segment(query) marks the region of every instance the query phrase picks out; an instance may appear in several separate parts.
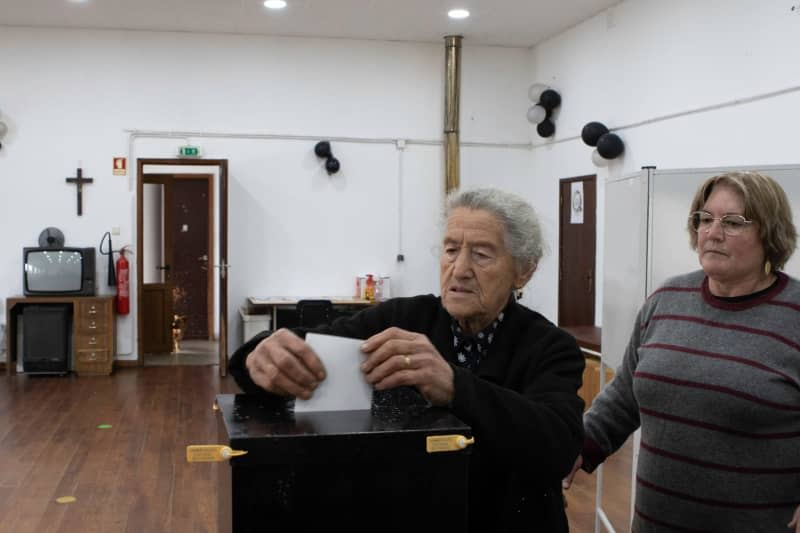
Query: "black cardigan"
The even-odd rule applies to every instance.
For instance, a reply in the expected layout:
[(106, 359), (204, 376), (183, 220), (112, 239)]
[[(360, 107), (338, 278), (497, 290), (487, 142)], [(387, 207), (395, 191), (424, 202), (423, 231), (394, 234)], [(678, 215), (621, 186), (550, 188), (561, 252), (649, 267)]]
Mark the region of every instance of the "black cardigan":
[[(511, 300), (486, 356), (475, 374), (456, 365), (450, 317), (437, 296), (424, 296), (392, 299), (312, 331), (363, 339), (392, 326), (425, 334), (443, 357), (453, 366), (455, 393), (450, 409), (459, 418), (471, 426), (475, 437), (470, 463), (470, 531), (568, 531), (560, 482), (571, 469), (583, 442), (582, 401), (577, 393), (582, 381), (584, 359), (574, 338), (534, 311)], [(253, 383), (244, 364), (247, 356), (269, 332), (264, 332), (240, 347), (230, 359), (229, 370), (244, 392), (274, 397)], [(304, 337), (306, 330), (298, 328), (295, 332)]]

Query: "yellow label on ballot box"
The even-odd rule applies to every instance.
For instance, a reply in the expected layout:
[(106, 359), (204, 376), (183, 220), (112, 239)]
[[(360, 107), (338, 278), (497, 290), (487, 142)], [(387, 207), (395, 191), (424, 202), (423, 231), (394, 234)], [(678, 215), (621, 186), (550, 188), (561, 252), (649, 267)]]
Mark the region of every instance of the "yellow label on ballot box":
[(438, 435), (434, 436), (428, 436), (426, 440), (426, 449), (428, 453), (455, 451), (464, 449), (465, 447), (474, 443), (474, 437), (468, 438), (462, 435)]
[(189, 445), (186, 449), (187, 462), (221, 462), (233, 457), (245, 455), (248, 451), (234, 450), (227, 446), (221, 445)]

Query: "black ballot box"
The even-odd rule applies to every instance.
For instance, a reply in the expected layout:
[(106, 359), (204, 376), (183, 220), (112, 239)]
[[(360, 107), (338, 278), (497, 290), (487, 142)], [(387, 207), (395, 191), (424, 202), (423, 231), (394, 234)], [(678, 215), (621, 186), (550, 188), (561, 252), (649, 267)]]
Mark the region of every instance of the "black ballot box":
[[(373, 410), (296, 413), (289, 409), (271, 407), (254, 395), (218, 395), (220, 443), (247, 452), (222, 464), (219, 498), (219, 532), (299, 532), (324, 527), (354, 531), (424, 531), (441, 528), (451, 531), (467, 531), (468, 476), (471, 428), (445, 409), (429, 407), (393, 408), (373, 406)], [(459, 446), (441, 445), (458, 441)]]

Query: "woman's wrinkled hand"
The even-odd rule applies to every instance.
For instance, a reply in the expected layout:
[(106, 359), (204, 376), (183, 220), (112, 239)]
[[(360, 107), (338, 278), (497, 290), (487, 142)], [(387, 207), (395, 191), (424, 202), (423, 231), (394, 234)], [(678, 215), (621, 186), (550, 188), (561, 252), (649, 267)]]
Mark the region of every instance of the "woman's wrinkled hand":
[(796, 533), (800, 533), (800, 505), (795, 509), (792, 520), (786, 526), (791, 529)]
[(368, 382), (378, 390), (390, 389), (400, 386), (414, 386), (432, 405), (447, 406), (454, 398), (454, 374), (452, 368), (431, 343), (427, 336), (398, 328), (392, 327), (372, 336), (362, 344), (362, 351), (368, 356), (361, 366)]
[(256, 384), (267, 391), (283, 396), (290, 396), (306, 399), (310, 398), (318, 385), (325, 377), (325, 369), (315, 352), (305, 341), (286, 328), (277, 331), (260, 342), (247, 357), (245, 363), (251, 378)]
[(577, 470), (581, 467), (583, 463), (583, 459), (581, 455), (578, 455), (572, 468), (570, 472), (562, 481), (562, 488), (565, 490), (569, 489), (572, 483)]

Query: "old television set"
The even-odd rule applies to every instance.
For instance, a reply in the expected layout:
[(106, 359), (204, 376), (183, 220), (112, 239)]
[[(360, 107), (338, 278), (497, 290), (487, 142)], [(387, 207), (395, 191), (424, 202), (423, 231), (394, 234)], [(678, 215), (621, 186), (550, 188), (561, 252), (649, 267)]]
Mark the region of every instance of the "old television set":
[(81, 248), (73, 247), (46, 248), (41, 247), (25, 247), (23, 251), (23, 291), (26, 296), (94, 296), (96, 288), (95, 272), (96, 252), (94, 247)]

